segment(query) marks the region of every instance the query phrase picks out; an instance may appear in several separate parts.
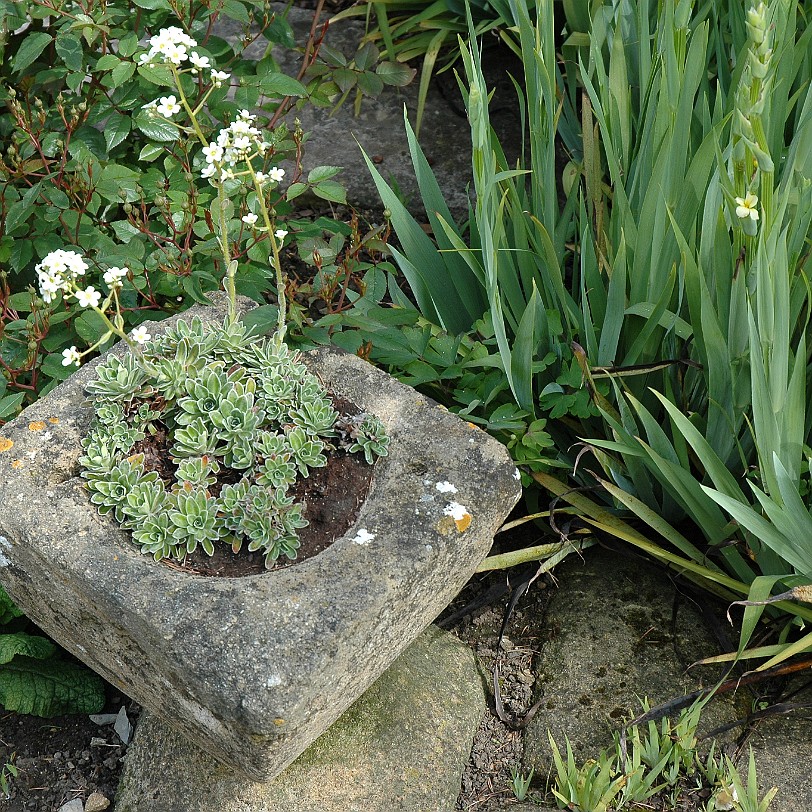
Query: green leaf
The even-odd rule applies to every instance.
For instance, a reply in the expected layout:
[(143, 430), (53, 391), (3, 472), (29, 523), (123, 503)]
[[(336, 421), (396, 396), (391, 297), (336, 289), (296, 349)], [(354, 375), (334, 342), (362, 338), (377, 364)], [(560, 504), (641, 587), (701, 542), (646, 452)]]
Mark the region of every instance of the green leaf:
[(306, 191), (308, 187), (305, 183), (297, 182), (290, 184), (286, 192), (286, 199), (289, 201), (293, 200), (298, 197)]
[(305, 87), (299, 81), (292, 77), (279, 72), (270, 72), (258, 78), (258, 83), (261, 90), (265, 95), (278, 96), (293, 96), (298, 97), (305, 96), (307, 92)]
[(13, 634), (0, 634), (0, 665), (11, 662), (15, 656), (20, 655), (42, 660), (52, 657), (58, 650), (57, 646), (47, 638), (37, 635), (31, 635), (20, 632)]
[(342, 203), (346, 203), (346, 190), (344, 186), (337, 182), (331, 181), (325, 181), (312, 187), (313, 193), (320, 198), (333, 202)]
[(367, 42), (358, 50), (354, 58), (354, 63), (359, 70), (364, 71), (371, 69), (375, 63), (379, 59), (380, 53), (376, 46), (372, 42)]
[(0, 626), (8, 624), (12, 620), (23, 615), (23, 612), (17, 607), (0, 584)]
[(129, 61), (122, 61), (111, 71), (111, 77), (113, 88), (118, 88), (132, 77), (135, 71), (136, 67), (134, 63)]
[(244, 4), (235, 0), (220, 0), (219, 7), (226, 16), (234, 20), (247, 25), (250, 23), (250, 18), (247, 10)]
[(174, 87), (174, 80), (170, 70), (163, 66), (158, 65), (144, 64), (137, 67), (138, 72), (146, 81), (159, 86)]
[(30, 65), (38, 58), (53, 39), (51, 34), (42, 32), (26, 34), (24, 40), (12, 61), (14, 72), (19, 73)]
[(240, 319), (247, 327), (252, 327), (256, 329), (258, 335), (269, 335), (277, 328), (278, 308), (274, 305), (263, 305), (252, 309), (243, 314)]
[(74, 71), (80, 71), (83, 66), (83, 48), (79, 38), (70, 34), (59, 34), (55, 41), (55, 50), (69, 70)]
[(178, 127), (169, 122), (158, 119), (152, 117), (144, 111), (143, 111), (136, 116), (135, 121), (136, 127), (149, 138), (155, 141), (166, 142), (175, 141), (179, 135), (179, 131)]
[(139, 199), (138, 182), (141, 176), (139, 172), (119, 164), (108, 164), (102, 171), (98, 179), (96, 190), (104, 199), (114, 203), (133, 202)]
[(131, 129), (131, 117), (119, 114), (115, 114), (105, 123), (104, 132), (107, 150), (109, 152), (125, 140)]
[(401, 87), (408, 85), (414, 78), (416, 74), (416, 70), (408, 65), (400, 62), (390, 62), (386, 61), (379, 64), (376, 68), (376, 73), (386, 85)]
[(99, 314), (91, 310), (87, 310), (80, 315), (75, 321), (74, 325), (77, 333), (89, 346), (95, 344), (104, 334), (108, 332), (108, 328)]
[(17, 227), (27, 222), (29, 218), (35, 210), (35, 204), (23, 198), (10, 206), (7, 212), (4, 225), (5, 233), (12, 234)]
[(358, 73), (357, 80), (357, 87), (366, 95), (375, 98), (382, 92), (384, 85), (383, 81), (377, 74), (368, 72)]
[(84, 126), (75, 132), (70, 142), (68, 149), (71, 156), (82, 162), (90, 162), (93, 158), (102, 159), (107, 158), (103, 134), (93, 127), (89, 126)]
[(342, 167), (332, 166), (317, 166), (309, 172), (307, 177), (308, 183), (316, 184), (333, 177), (342, 171)]
[(68, 661), (58, 660), (47, 660), (41, 661), (24, 657), (18, 657), (13, 661), (0, 668), (0, 703), (7, 711), (44, 717), (75, 713), (90, 714), (99, 712), (105, 705), (104, 685), (100, 677), (85, 667)]
[(164, 152), (164, 148), (158, 145), (152, 144), (146, 144), (141, 150), (138, 157), (138, 161), (153, 161)]
[(17, 394), (10, 395), (0, 398), (0, 419), (6, 419), (16, 414), (24, 398), (24, 393), (15, 393)]
[(121, 61), (119, 57), (113, 54), (105, 54), (98, 59), (96, 63), (96, 71), (105, 71), (113, 69), (121, 63)]
[(132, 56), (138, 48), (138, 36), (132, 31), (131, 31), (120, 38), (118, 46), (118, 52), (121, 57), (127, 58)]
[(58, 381), (63, 381), (70, 377), (77, 368), (74, 366), (64, 366), (62, 363), (62, 357), (60, 354), (52, 353), (46, 356), (40, 367), (40, 372), (48, 377)]

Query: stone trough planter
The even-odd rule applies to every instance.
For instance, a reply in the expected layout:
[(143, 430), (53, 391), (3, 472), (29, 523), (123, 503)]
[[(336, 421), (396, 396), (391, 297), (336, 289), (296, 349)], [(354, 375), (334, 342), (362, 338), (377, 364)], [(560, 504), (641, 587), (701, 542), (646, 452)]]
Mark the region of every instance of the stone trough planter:
[[(20, 607), (56, 640), (108, 680), (220, 760), (260, 781), (275, 776), (339, 717), (435, 617), (465, 583), (488, 550), (494, 533), (521, 494), (515, 468), (501, 444), (355, 356), (320, 349), (305, 359), (332, 392), (379, 416), (391, 437), (390, 455), (376, 463), (370, 492), (353, 527), (324, 552), (286, 569), (242, 578), (204, 577), (175, 571), (142, 555), (110, 517), (98, 515), (78, 474), (79, 445), (93, 415), (82, 390), (95, 371), (91, 362), (0, 430), (0, 581)], [(222, 320), (224, 308), (196, 308), (203, 320)]]

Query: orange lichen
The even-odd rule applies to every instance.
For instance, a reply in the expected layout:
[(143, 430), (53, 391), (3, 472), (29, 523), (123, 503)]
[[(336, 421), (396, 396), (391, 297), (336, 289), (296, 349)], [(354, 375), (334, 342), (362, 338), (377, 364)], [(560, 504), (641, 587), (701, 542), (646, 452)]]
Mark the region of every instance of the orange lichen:
[(7, 451), (14, 446), (14, 442), (9, 439), (4, 437), (0, 437), (0, 453)]
[(50, 417), (49, 419), (48, 417), (48, 422), (52, 424), (57, 424), (60, 422), (58, 417)]
[(29, 430), (33, 432), (37, 432), (41, 431), (46, 428), (46, 423), (43, 421), (33, 421), (28, 425)]
[(12, 468), (16, 469), (22, 466), (23, 462), (19, 459), (15, 459), (11, 464)]
[(465, 515), (458, 519), (454, 519), (458, 532), (463, 533), (469, 526), (471, 524), (472, 518), (470, 514), (466, 513)]

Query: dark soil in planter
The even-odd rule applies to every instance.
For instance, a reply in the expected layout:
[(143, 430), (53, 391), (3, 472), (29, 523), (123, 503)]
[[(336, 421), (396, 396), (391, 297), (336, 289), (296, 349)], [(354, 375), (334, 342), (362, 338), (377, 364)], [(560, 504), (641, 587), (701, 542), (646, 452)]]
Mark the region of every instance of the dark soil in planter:
[(327, 467), (312, 470), (309, 477), (299, 480), (291, 490), (292, 495), (306, 507), (302, 515), (311, 523), (297, 532), (301, 543), (296, 560), (281, 557), (270, 570), (265, 567), (263, 554), (249, 553), (245, 547), (237, 554), (224, 544), (215, 544), (214, 555), (209, 556), (200, 547), (181, 564), (171, 559), (163, 559), (161, 564), (185, 572), (207, 576), (237, 577), (262, 574), (289, 567), (316, 555), (326, 549), (346, 532), (355, 520), (369, 490), (374, 466), (366, 463), (363, 454), (350, 454), (343, 452), (336, 452), (328, 456)]

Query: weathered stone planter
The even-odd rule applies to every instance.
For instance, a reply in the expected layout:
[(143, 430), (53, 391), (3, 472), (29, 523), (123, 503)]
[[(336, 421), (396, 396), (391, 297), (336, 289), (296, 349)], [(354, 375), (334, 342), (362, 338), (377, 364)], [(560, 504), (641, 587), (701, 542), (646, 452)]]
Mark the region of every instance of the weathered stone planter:
[[(391, 437), (390, 456), (376, 463), (371, 490), (354, 526), (327, 550), (286, 570), (240, 578), (209, 578), (176, 572), (141, 555), (111, 518), (98, 516), (78, 475), (79, 444), (93, 416), (82, 392), (96, 365), (90, 363), (0, 431), (0, 581), (21, 608), (60, 643), (110, 681), (222, 761), (260, 780), (276, 775), (326, 729), (392, 663), (460, 589), (487, 552), (494, 533), (520, 495), (516, 472), (504, 448), (485, 434), (355, 356), (320, 349), (306, 360), (332, 391), (382, 418)], [(469, 516), (458, 522), (445, 512), (452, 501), (464, 506)], [(204, 320), (222, 319), (223, 309), (196, 309)]]

